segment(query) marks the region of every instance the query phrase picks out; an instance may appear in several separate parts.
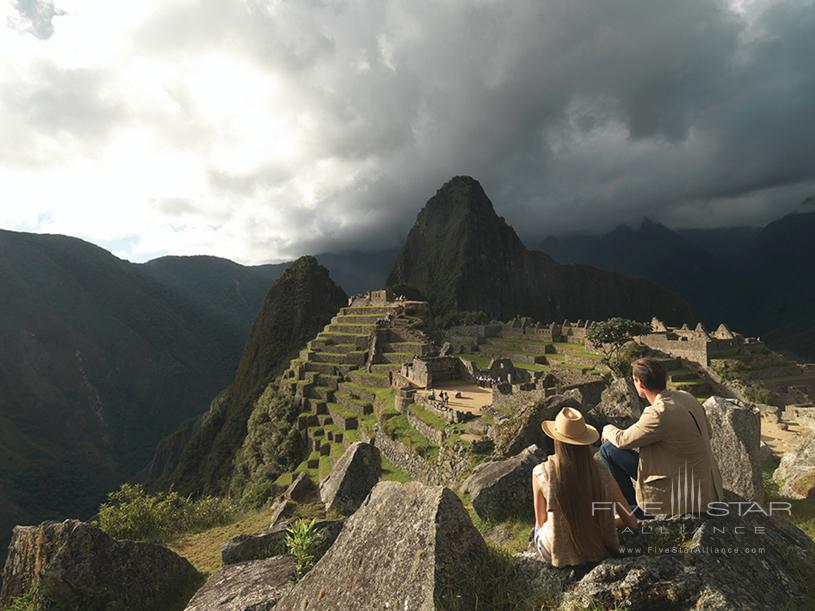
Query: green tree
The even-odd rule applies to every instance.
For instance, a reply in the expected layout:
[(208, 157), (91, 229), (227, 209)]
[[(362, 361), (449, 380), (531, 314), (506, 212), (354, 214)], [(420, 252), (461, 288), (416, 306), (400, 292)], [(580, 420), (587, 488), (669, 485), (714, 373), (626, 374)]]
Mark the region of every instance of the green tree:
[(638, 336), (645, 335), (651, 332), (650, 324), (617, 317), (605, 321), (592, 323), (587, 333), (587, 340), (604, 355), (604, 360), (616, 377), (621, 377), (625, 375), (630, 362), (623, 362), (620, 353), (624, 346)]

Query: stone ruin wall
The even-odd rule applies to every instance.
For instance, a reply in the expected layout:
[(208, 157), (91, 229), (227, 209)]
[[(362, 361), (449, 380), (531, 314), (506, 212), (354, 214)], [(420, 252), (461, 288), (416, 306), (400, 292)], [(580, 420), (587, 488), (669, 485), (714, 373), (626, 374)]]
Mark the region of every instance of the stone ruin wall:
[(378, 426), (374, 443), (389, 461), (413, 478), (428, 484), (457, 487), (462, 478), (469, 472), (470, 468), (469, 456), (466, 450), (444, 446), (440, 447), (438, 457), (434, 460), (427, 459), (419, 455), (408, 446), (398, 440), (389, 438)]
[(419, 387), (428, 388), (439, 382), (457, 379), (471, 380), (471, 375), (467, 367), (458, 356), (449, 356), (448, 357), (414, 358), (412, 362), (402, 366), (401, 374)]
[(410, 425), (435, 445), (442, 445), (446, 437), (445, 432), (437, 429), (427, 424), (408, 410), (406, 413), (407, 420)]
[(695, 362), (705, 366), (709, 365), (708, 354), (708, 346), (709, 340), (702, 337), (682, 337), (678, 336), (677, 339), (671, 339), (667, 337), (665, 333), (655, 333), (638, 338), (641, 343), (653, 349)]

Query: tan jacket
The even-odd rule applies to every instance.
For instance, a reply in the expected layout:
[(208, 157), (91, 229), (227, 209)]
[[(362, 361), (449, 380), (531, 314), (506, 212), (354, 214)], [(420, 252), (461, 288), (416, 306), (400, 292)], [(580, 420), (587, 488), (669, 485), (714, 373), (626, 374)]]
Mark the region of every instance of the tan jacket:
[(636, 496), (638, 504), (646, 513), (674, 515), (705, 512), (708, 502), (723, 500), (721, 476), (709, 442), (712, 431), (702, 406), (689, 392), (675, 390), (665, 390), (658, 395), (653, 404), (645, 408), (639, 420), (623, 431), (612, 425), (606, 425), (603, 430), (603, 437), (618, 447), (624, 449), (639, 448), (640, 455), (636, 485)]

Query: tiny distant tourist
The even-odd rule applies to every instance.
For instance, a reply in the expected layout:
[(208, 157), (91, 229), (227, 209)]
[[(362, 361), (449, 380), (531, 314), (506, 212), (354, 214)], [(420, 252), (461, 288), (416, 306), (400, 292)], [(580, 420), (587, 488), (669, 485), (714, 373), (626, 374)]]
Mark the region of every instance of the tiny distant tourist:
[[(710, 440), (712, 431), (703, 408), (690, 392), (666, 389), (666, 371), (659, 361), (643, 357), (632, 364), (632, 380), (638, 394), (649, 403), (636, 423), (623, 430), (609, 424), (603, 428), (603, 440), (599, 454), (608, 467), (637, 517), (643, 517), (648, 514), (678, 515), (705, 512), (708, 503), (722, 500), (722, 483), (718, 465), (713, 455)], [(636, 491), (631, 480), (636, 481)]]
[(536, 548), (541, 557), (555, 567), (574, 565), (600, 561), (618, 550), (619, 542), (616, 529), (623, 526), (631, 528), (637, 526), (637, 519), (629, 510), (627, 501), (606, 467), (590, 447), (599, 437), (598, 429), (586, 424), (580, 410), (566, 407), (559, 412), (554, 421), (544, 421), (541, 425), (545, 434), (554, 440), (555, 453), (533, 469), (532, 486), (535, 518), (534, 537)]

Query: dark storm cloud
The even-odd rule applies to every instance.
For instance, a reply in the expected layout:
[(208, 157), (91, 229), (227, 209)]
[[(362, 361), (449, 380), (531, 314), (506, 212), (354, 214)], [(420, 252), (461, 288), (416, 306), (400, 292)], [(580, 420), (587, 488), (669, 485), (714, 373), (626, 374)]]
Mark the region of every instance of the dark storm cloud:
[[(815, 183), (814, 73), (808, 66), (815, 49), (812, 2), (786, 3), (740, 16), (723, 3), (691, 0), (682, 3), (570, 1), (473, 5), (416, 3), (385, 12), (376, 28), (361, 27), (357, 40), (370, 57), (380, 56), (370, 70), (356, 75), (343, 70), (334, 76), (330, 93), (320, 104), (328, 152), (342, 158), (371, 156), (377, 160), (376, 167), (349, 188), (327, 194), (313, 217), (309, 234), (292, 243), (292, 249), (308, 251), (391, 246), (399, 241), (424, 202), (448, 177), (465, 172), (479, 178), (499, 210), (530, 244), (549, 233), (604, 230), (623, 222), (638, 222), (644, 215), (682, 227), (766, 222), (792, 209)], [(389, 46), (388, 66), (382, 64), (382, 51)]]
[[(127, 32), (126, 48), (149, 66), (172, 66), (157, 86), (139, 80), (130, 93), (120, 65), (55, 74), (43, 69), (31, 86), (0, 90), (0, 100), (15, 108), (35, 134), (28, 141), (63, 132), (94, 147), (114, 137), (111, 125), (149, 132), (167, 150), (200, 167), (183, 175), (204, 177), (195, 192), (156, 193), (152, 201), (168, 202), (155, 210), (170, 222), (181, 212), (174, 202), (189, 202), (232, 233), (192, 239), (195, 248), (211, 241), (220, 254), (249, 262), (288, 258), (307, 252), (380, 249), (399, 245), (422, 205), (450, 177), (466, 173), (479, 179), (498, 210), (530, 245), (550, 234), (601, 231), (648, 217), (677, 227), (762, 224), (792, 210), (815, 191), (815, 70), (815, 1), (805, 0), (723, 2), (716, 0), (652, 0), (382, 1), (285, 2), (206, 0), (194, 3), (161, 2)], [(243, 83), (229, 81), (230, 69), (210, 72), (212, 57), (233, 60), (250, 74)], [(46, 3), (20, 3), (20, 14), (49, 16)], [(203, 93), (184, 78), (199, 66), (207, 90)], [(260, 143), (243, 146), (249, 137), (256, 122)], [(151, 249), (172, 250), (178, 240), (171, 244), (151, 243)], [(253, 123), (241, 133), (229, 131), (249, 119)], [(145, 86), (153, 98), (138, 95)], [(264, 119), (282, 121), (269, 128)], [(235, 253), (222, 249), (240, 243)]]

